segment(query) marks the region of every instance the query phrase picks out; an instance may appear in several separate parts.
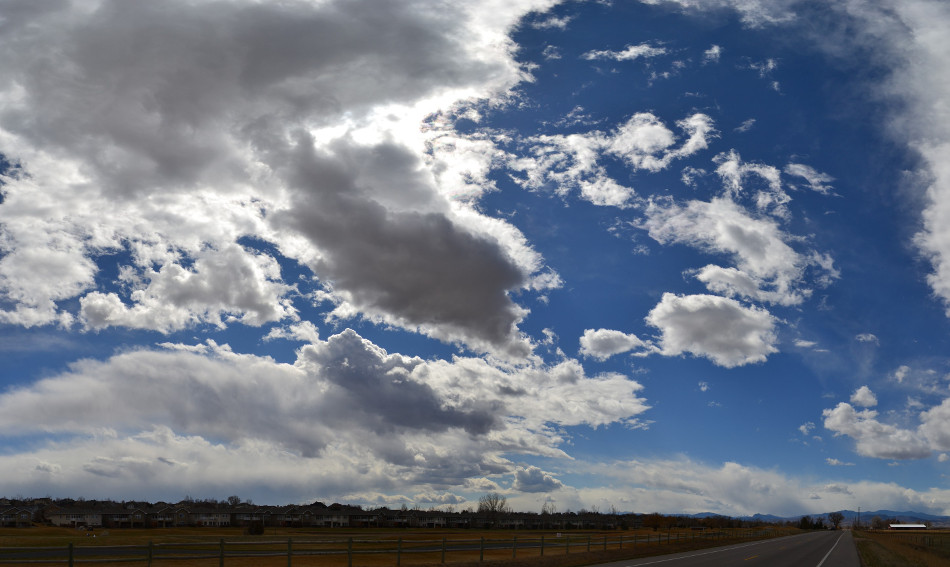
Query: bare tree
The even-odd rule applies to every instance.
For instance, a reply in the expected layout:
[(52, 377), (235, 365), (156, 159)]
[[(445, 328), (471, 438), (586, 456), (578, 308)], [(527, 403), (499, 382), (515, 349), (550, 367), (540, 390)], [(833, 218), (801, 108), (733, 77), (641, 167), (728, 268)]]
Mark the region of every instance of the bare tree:
[(838, 530), (841, 523), (844, 519), (844, 514), (840, 512), (833, 512), (828, 514), (828, 520), (833, 524), (833, 529)]
[(479, 498), (478, 513), (486, 516), (491, 527), (496, 525), (499, 515), (509, 513), (510, 509), (507, 504), (507, 499), (503, 496), (496, 492), (493, 492)]

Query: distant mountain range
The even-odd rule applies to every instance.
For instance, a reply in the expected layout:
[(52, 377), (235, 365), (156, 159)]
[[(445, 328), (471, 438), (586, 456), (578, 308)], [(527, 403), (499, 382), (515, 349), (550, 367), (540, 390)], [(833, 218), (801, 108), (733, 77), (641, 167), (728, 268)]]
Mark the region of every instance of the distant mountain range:
[[(940, 516), (921, 512), (907, 511), (901, 512), (889, 510), (865, 511), (839, 510), (844, 516), (843, 525), (849, 526), (859, 521), (864, 525), (868, 525), (875, 516), (879, 517), (883, 520), (893, 519), (903, 523), (919, 523), (930, 522), (935, 526), (950, 526), (950, 516)], [(815, 519), (821, 517), (827, 518), (829, 513), (806, 514), (784, 517), (768, 514), (757, 514), (738, 518), (744, 520), (760, 521), (772, 523), (789, 521), (796, 522), (802, 517), (807, 515)], [(703, 518), (721, 516), (721, 514), (709, 513), (692, 514), (690, 517)]]

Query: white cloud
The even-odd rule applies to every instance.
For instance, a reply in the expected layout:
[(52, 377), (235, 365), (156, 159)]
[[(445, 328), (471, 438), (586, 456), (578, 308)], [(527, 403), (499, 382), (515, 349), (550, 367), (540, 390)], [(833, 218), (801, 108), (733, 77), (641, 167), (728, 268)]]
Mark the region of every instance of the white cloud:
[(756, 123), (756, 119), (750, 118), (741, 123), (738, 127), (734, 128), (734, 131), (742, 133), (751, 130)]
[(176, 263), (167, 263), (158, 271), (146, 269), (128, 282), (134, 290), (129, 296), (133, 303), (132, 307), (126, 307), (116, 293), (91, 292), (80, 300), (80, 318), (85, 328), (96, 330), (109, 326), (152, 329), (167, 332), (181, 329), (199, 322), (207, 322), (223, 327), (226, 320), (256, 326), (295, 316), (295, 310), (286, 297), (288, 287), (280, 282), (280, 270), (275, 258), (262, 254), (254, 254), (237, 245), (231, 245), (221, 250), (207, 250), (196, 253), (193, 268), (187, 269)]
[[(603, 480), (591, 488), (559, 491), (551, 494), (563, 509), (580, 507), (593, 502), (612, 504), (621, 510), (644, 513), (648, 510), (664, 513), (697, 513), (713, 511), (722, 514), (735, 516), (748, 515), (767, 510), (780, 515), (815, 514), (834, 509), (856, 509), (861, 502), (873, 501), (885, 509), (911, 509), (943, 514), (950, 510), (950, 490), (935, 488), (921, 491), (893, 482), (853, 481), (840, 478), (806, 479), (735, 462), (716, 464), (701, 463), (684, 457), (669, 459), (642, 459), (590, 464), (579, 462), (565, 472), (586, 474)], [(809, 495), (819, 496), (814, 501)], [(515, 504), (523, 500), (514, 499)]]
[(717, 165), (716, 172), (722, 180), (728, 196), (738, 198), (748, 192), (745, 180), (750, 177), (758, 178), (765, 182), (766, 186), (755, 191), (752, 196), (755, 207), (760, 211), (769, 213), (779, 217), (788, 217), (787, 203), (791, 200), (782, 187), (780, 171), (775, 167), (759, 163), (746, 163), (742, 161), (740, 155), (734, 149), (717, 155), (713, 160)]
[(639, 339), (636, 335), (624, 333), (620, 331), (605, 329), (586, 329), (580, 340), (580, 353), (586, 357), (592, 357), (599, 360), (605, 360), (614, 355), (634, 350), (636, 355), (643, 355), (656, 350), (650, 342)]
[(876, 419), (878, 414), (875, 410), (856, 411), (850, 404), (841, 402), (835, 408), (823, 410), (824, 427), (834, 432), (836, 436), (846, 435), (855, 440), (857, 453), (863, 456), (885, 459), (921, 459), (930, 456), (932, 451), (927, 442), (919, 433), (881, 422)]
[(718, 365), (729, 368), (752, 363), (764, 362), (769, 354), (776, 352), (775, 319), (765, 310), (753, 307), (746, 307), (732, 299), (707, 295), (695, 295), (681, 296), (665, 293), (660, 302), (646, 317), (646, 321), (661, 331), (660, 348), (663, 355), (672, 356), (688, 353), (708, 358)]
[(905, 378), (907, 377), (911, 370), (909, 366), (905, 365), (902, 365), (896, 369), (893, 374), (894, 379), (899, 383), (902, 383)]
[(808, 436), (815, 428), (815, 424), (812, 422), (807, 422), (798, 427), (803, 436)]
[(709, 390), (709, 385), (706, 381), (702, 381), (697, 384), (702, 392), (705, 392)]
[(551, 474), (546, 472), (535, 466), (530, 466), (517, 469), (514, 474), (514, 481), (512, 489), (522, 492), (530, 493), (549, 492), (563, 487), (563, 483)]
[(854, 463), (847, 462), (843, 462), (835, 458), (826, 458), (827, 464), (831, 466), (854, 466)]
[(811, 290), (801, 287), (806, 268), (817, 263), (814, 255), (808, 257), (798, 253), (785, 241), (793, 239), (782, 232), (777, 222), (766, 217), (753, 217), (730, 198), (716, 198), (709, 202), (694, 200), (683, 205), (652, 201), (647, 206), (644, 219), (638, 225), (648, 231), (651, 237), (662, 244), (683, 243), (712, 253), (732, 255), (737, 265), (736, 269), (710, 265), (697, 271), (697, 278), (706, 284), (710, 291), (730, 297), (740, 297), (784, 305), (797, 305), (811, 294)]
[(626, 46), (624, 50), (620, 51), (600, 50), (591, 51), (584, 54), (583, 58), (587, 60), (608, 59), (619, 61), (625, 61), (634, 60), (640, 58), (651, 58), (668, 53), (666, 49), (661, 47), (654, 47), (645, 42), (641, 44)]
[(537, 20), (531, 23), (531, 27), (538, 29), (552, 29), (565, 30), (573, 18), (572, 16), (563, 16), (561, 17), (550, 15), (543, 19)]
[[(507, 296), (512, 289), (536, 289), (541, 261), (517, 230), (441, 193), (470, 190), (485, 173), (491, 149), (475, 143), (452, 158), (444, 145), (426, 153), (426, 139), (439, 133), (418, 130), (423, 117), (465, 100), (503, 95), (525, 76), (513, 58), (508, 30), (527, 12), (544, 10), (551, 1), (502, 2), (431, 9), (426, 0), (368, 7), (364, 2), (264, 3), (240, 0), (222, 5), (175, 1), (159, 4), (61, 2), (18, 13), (19, 24), (7, 26), (0, 56), (5, 73), (0, 85), (0, 154), (22, 164), (22, 172), (4, 177), (4, 203), (0, 211), (0, 292), (7, 300), (0, 321), (30, 326), (79, 321), (88, 329), (123, 326), (170, 332), (196, 325), (263, 324), (295, 319), (287, 285), (277, 270), (277, 256), (310, 268), (348, 316), (363, 316), (487, 350), (524, 355), (528, 350), (516, 327), (525, 312)], [(120, 260), (120, 278), (97, 288), (98, 259), (115, 253)], [(455, 286), (451, 274), (479, 274), (471, 286)], [(23, 52), (44, 60), (54, 56), (58, 63), (39, 70)], [(410, 257), (395, 253), (425, 242), (441, 242), (444, 248), (422, 246)], [(242, 244), (250, 237), (263, 243), (259, 251)], [(417, 302), (416, 292), (433, 301)]]
[(543, 51), (543, 56), (548, 60), (554, 60), (562, 58), (559, 47), (553, 46), (548, 44)]
[(950, 450), (950, 398), (944, 400), (941, 404), (923, 412), (920, 414), (921, 424), (919, 429), (922, 435), (927, 439), (931, 446), (936, 451), (946, 451)]
[[(90, 495), (80, 487), (101, 475), (117, 480), (111, 497), (132, 496), (125, 487), (138, 487), (144, 478), (156, 494), (210, 487), (212, 482), (235, 482), (234, 490), (242, 486), (285, 491), (286, 498), (303, 498), (307, 490), (339, 493), (384, 488), (394, 482), (393, 471), (409, 486), (465, 486), (470, 478), (485, 474), (520, 473), (525, 486), (559, 486), (549, 474), (515, 467), (504, 455), (530, 454), (566, 458), (565, 426), (621, 424), (636, 426), (647, 405), (637, 394), (643, 386), (617, 373), (587, 377), (581, 365), (569, 358), (554, 366), (496, 367), (481, 359), (458, 358), (452, 362), (429, 361), (388, 353), (349, 330), (302, 347), (294, 364), (280, 364), (269, 358), (234, 353), (227, 347), (209, 343), (204, 349), (140, 350), (118, 354), (105, 361), (79, 361), (66, 373), (0, 394), (0, 424), (8, 438), (51, 435), (46, 442), (31, 440), (30, 447), (0, 458), (1, 472), (40, 467), (57, 477), (54, 484)], [(41, 411), (58, 415), (56, 420), (27, 419)], [(229, 465), (231, 473), (213, 475), (215, 466)], [(288, 470), (272, 477), (278, 464)]]
[(308, 321), (303, 321), (284, 327), (274, 327), (263, 338), (264, 341), (283, 339), (311, 343), (315, 343), (319, 341), (319, 332), (316, 326), (312, 323)]
[(822, 194), (828, 194), (832, 191), (832, 187), (827, 184), (835, 180), (832, 176), (817, 171), (811, 167), (803, 164), (793, 163), (788, 163), (784, 169), (786, 174), (800, 177), (804, 179), (812, 190)]
[(850, 399), (851, 403), (858, 406), (868, 408), (876, 406), (878, 402), (877, 398), (868, 386), (860, 386), (852, 395)]
[(879, 344), (879, 340), (877, 336), (873, 334), (869, 333), (861, 333), (863, 334), (858, 334), (855, 338), (857, 341), (870, 343)]
[(676, 122), (676, 126), (687, 136), (676, 148), (677, 136), (659, 118), (650, 113), (637, 113), (608, 134), (598, 131), (561, 135), (545, 135), (528, 138), (522, 142), (530, 154), (518, 157), (511, 156), (507, 164), (510, 169), (523, 175), (514, 179), (523, 186), (533, 190), (546, 188), (563, 197), (573, 190), (580, 190), (581, 197), (597, 205), (621, 207), (629, 206), (636, 195), (634, 189), (620, 184), (609, 176), (600, 161), (605, 154), (620, 158), (633, 170), (655, 172), (667, 169), (674, 160), (690, 156), (708, 147), (708, 140), (717, 135), (711, 119), (707, 115), (696, 113)]
[(704, 64), (709, 63), (715, 63), (719, 61), (723, 50), (721, 46), (714, 44), (704, 51), (703, 62)]
[(795, 14), (792, 8), (797, 2), (796, 0), (773, 0), (766, 2), (759, 0), (640, 0), (646, 4), (676, 4), (687, 11), (699, 11), (720, 10), (726, 8), (735, 10), (739, 15), (743, 24), (753, 28), (769, 26), (790, 21), (795, 19)]

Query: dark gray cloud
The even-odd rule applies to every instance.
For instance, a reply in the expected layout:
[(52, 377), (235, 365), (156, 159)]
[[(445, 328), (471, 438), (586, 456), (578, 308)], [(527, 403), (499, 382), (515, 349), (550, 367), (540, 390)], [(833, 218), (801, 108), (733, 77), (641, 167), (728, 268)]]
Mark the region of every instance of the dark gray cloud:
[[(395, 145), (385, 145), (372, 148), (349, 147), (331, 157), (313, 154), (304, 138), (294, 179), (298, 188), (290, 211), (273, 216), (274, 225), (287, 224), (308, 237), (324, 255), (312, 266), (315, 272), (363, 312), (390, 315), (403, 325), (433, 330), (439, 338), (458, 339), (467, 336), (499, 347), (516, 341), (516, 325), (522, 315), (506, 292), (523, 286), (526, 276), (497, 242), (486, 236), (474, 234), (456, 224), (441, 210), (393, 210), (382, 205), (374, 196), (391, 191), (397, 195), (419, 191), (413, 183), (419, 165), (412, 155)], [(370, 163), (373, 170), (387, 167), (392, 183), (374, 187), (383, 180), (353, 176), (354, 169), (340, 164)]]

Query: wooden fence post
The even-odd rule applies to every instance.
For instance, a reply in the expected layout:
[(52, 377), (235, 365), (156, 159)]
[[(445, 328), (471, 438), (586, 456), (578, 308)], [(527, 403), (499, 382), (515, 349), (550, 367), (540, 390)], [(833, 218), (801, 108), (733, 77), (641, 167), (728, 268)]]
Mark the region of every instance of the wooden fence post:
[(542, 534), (541, 538), (540, 547), (540, 555), (543, 556), (544, 554), (544, 537)]
[(484, 559), (484, 551), (485, 547), (484, 543), (485, 539), (484, 537), (481, 537), (480, 542), (480, 556), (479, 560), (481, 563)]
[(74, 554), (73, 543), (69, 543), (68, 546), (68, 565), (69, 567), (73, 567), (74, 565)]
[(149, 540), (147, 550), (147, 567), (151, 567), (152, 563), (153, 555), (153, 544), (152, 540)]
[(347, 561), (348, 567), (352, 567), (353, 545), (353, 539), (351, 536), (348, 540), (347, 553)]
[(401, 535), (397, 540), (397, 558), (396, 567), (400, 567), (401, 563), (401, 547), (402, 549), (401, 540)]
[(287, 567), (292, 567), (292, 538), (288, 538), (287, 547)]
[(224, 567), (225, 549), (225, 543), (223, 537), (219, 541), (219, 567)]
[(517, 541), (517, 536), (513, 536), (512, 553), (512, 559), (516, 559)]
[(441, 559), (441, 563), (445, 564), (446, 544), (446, 537), (443, 537), (442, 540)]

